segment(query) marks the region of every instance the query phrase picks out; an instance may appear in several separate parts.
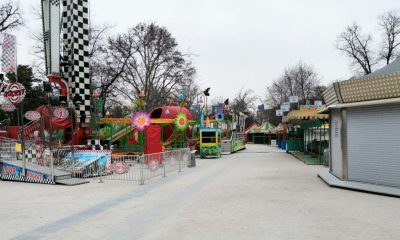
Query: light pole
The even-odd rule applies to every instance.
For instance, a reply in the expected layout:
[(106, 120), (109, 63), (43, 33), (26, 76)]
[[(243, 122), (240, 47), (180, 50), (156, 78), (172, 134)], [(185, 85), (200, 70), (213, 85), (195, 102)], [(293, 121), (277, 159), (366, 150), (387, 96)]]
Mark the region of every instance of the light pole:
[(206, 111), (206, 116), (208, 116), (208, 112), (207, 99), (208, 101), (207, 97), (210, 96), (209, 91), (210, 91), (210, 87), (206, 88), (203, 92), (205, 96), (206, 100), (206, 105), (205, 103)]
[[(141, 89), (138, 97), (140, 98), (137, 100), (140, 111), (144, 111), (145, 101), (146, 94), (145, 93), (144, 89)], [(139, 132), (139, 144), (141, 144), (144, 148), (144, 132), (140, 131), (142, 132)]]
[(71, 130), (71, 151), (72, 169), (72, 174), (74, 178), (75, 176), (75, 157), (74, 153), (75, 135), (75, 128), (74, 126), (77, 121), (76, 120), (76, 115), (75, 113), (77, 108), (82, 104), (81, 99), (79, 95), (75, 95), (75, 96), (72, 102), (70, 102), (70, 108), (71, 114), (70, 112)]
[(94, 90), (92, 95), (95, 109), (95, 122), (96, 134), (96, 138), (99, 139), (99, 122), (98, 124), (99, 118), (99, 114), (98, 112), (99, 108), (98, 103), (100, 94), (98, 90)]
[(140, 111), (144, 111), (145, 101), (145, 99), (146, 95), (144, 90), (142, 89), (141, 89), (139, 94), (138, 105), (140, 109)]

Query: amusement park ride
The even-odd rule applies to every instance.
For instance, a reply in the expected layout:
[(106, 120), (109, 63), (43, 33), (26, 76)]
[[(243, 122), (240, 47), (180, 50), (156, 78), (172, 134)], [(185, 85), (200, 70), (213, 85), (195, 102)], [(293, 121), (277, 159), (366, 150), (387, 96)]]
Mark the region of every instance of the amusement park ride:
[[(89, 73), (89, 17), (88, 0), (41, 0), (42, 4), (44, 45), (45, 49), (46, 70), (50, 84), (44, 84), (45, 91), (50, 92), (55, 84), (60, 91), (58, 105), (50, 104), (50, 98), (48, 104), (41, 106), (35, 111), (30, 111), (24, 114), (25, 118), (32, 120), (28, 124), (20, 126), (9, 126), (6, 130), (1, 132), (3, 139), (14, 139), (22, 156), (22, 163), (18, 166), (3, 161), (2, 172), (4, 177), (4, 169), (17, 168), (22, 168), (22, 175), (27, 176), (29, 169), (27, 162), (32, 161), (26, 152), (28, 150), (35, 152), (35, 162), (40, 164), (40, 159), (46, 155), (46, 149), (51, 149), (56, 146), (63, 147), (83, 145), (94, 150), (108, 150), (114, 155), (137, 155), (157, 153), (178, 148), (196, 148), (199, 152), (201, 158), (218, 157), (225, 153), (230, 153), (245, 148), (243, 135), (245, 116), (227, 113), (226, 105), (222, 104), (216, 107), (213, 116), (204, 116), (202, 109), (198, 108), (194, 114), (184, 107), (184, 95), (180, 98), (181, 106), (163, 106), (153, 109), (150, 113), (136, 112), (125, 118), (100, 118), (98, 112), (93, 112), (93, 105), (98, 104), (100, 94), (96, 91), (92, 91)], [(21, 84), (15, 83), (17, 87), (11, 88), (14, 83), (10, 83), (6, 89), (10, 102), (17, 97), (21, 97), (24, 90), (18, 88)], [(53, 141), (52, 133), (61, 129), (63, 133), (59, 141)], [(141, 92), (139, 96), (139, 103), (144, 104), (145, 93)], [(28, 141), (33, 141), (36, 145), (24, 146)], [(51, 166), (54, 161), (50, 158)]]

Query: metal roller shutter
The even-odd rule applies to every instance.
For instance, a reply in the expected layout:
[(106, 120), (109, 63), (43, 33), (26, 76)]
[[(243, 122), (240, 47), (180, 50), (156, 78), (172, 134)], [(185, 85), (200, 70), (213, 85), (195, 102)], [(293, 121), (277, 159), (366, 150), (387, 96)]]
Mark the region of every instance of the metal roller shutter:
[(349, 180), (400, 187), (400, 105), (391, 105), (389, 106), (379, 106), (348, 109), (347, 117), (348, 155), (348, 176)]

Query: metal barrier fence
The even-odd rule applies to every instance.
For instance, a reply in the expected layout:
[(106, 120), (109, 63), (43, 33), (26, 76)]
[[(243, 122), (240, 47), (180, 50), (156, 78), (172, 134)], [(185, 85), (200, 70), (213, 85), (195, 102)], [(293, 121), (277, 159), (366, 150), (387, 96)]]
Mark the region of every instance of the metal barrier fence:
[(17, 158), (17, 154), (15, 150), (15, 148), (16, 140), (0, 137), (0, 161), (3, 160), (9, 161), (16, 160)]
[(146, 180), (161, 176), (165, 177), (169, 172), (176, 171), (182, 171), (183, 167), (188, 167), (190, 162), (190, 149), (180, 149), (159, 153), (142, 155), (140, 156), (132, 156), (128, 155), (120, 156), (112, 156), (110, 165), (103, 168), (101, 177), (108, 180), (113, 180), (136, 181), (143, 185)]
[(135, 181), (141, 184), (148, 180), (156, 177), (165, 176), (169, 173), (175, 171), (180, 171), (191, 164), (191, 154), (189, 148), (172, 150), (160, 153), (140, 155), (111, 155), (111, 152), (105, 153), (103, 157), (80, 161), (75, 154), (78, 150), (87, 146), (51, 146), (53, 147), (45, 146), (34, 141), (26, 141), (24, 146), (25, 162), (23, 162), (22, 154), (15, 151), (17, 141), (10, 139), (0, 138), (0, 161), (6, 162), (27, 168), (34, 172), (47, 174), (53, 182), (56, 177), (70, 172), (75, 178), (99, 177), (108, 180)]
[(71, 173), (72, 177), (81, 178), (96, 177), (100, 175), (100, 171), (101, 166), (99, 166), (99, 159), (93, 158), (95, 159), (90, 159), (83, 161), (79, 161), (76, 155), (78, 150), (87, 149), (87, 147), (83, 145), (81, 146), (75, 145), (73, 146), (56, 147), (52, 149), (53, 157), (54, 167), (60, 170)]
[(141, 162), (141, 157), (137, 155), (116, 155), (111, 157), (111, 163), (103, 169), (102, 173), (103, 173), (105, 179), (112, 180), (136, 181), (140, 182), (140, 173), (142, 165)]

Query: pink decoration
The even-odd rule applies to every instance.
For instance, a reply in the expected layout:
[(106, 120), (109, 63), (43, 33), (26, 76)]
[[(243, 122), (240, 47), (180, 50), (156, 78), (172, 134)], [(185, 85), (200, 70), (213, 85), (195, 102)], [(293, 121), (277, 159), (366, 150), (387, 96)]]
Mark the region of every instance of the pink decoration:
[(150, 114), (143, 112), (137, 112), (133, 114), (130, 120), (133, 127), (138, 131), (144, 131), (145, 127), (150, 125)]

